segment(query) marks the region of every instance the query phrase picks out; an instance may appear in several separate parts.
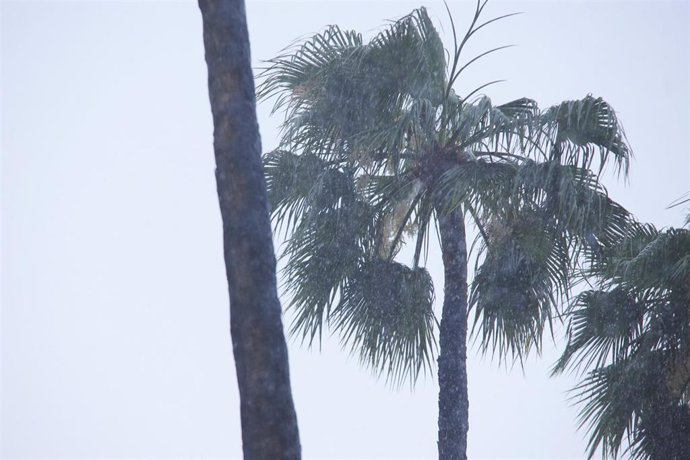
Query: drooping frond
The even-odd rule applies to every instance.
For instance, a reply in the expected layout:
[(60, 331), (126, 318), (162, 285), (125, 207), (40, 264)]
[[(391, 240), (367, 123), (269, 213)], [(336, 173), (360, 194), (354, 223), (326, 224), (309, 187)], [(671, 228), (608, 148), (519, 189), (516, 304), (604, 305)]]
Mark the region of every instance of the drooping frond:
[(579, 247), (597, 255), (603, 248), (611, 246), (625, 236), (634, 221), (629, 212), (608, 197), (606, 190), (589, 170), (570, 165), (563, 165), (554, 161), (536, 163), (528, 161), (521, 165), (516, 181), (516, 187), (520, 192), (523, 201), (544, 210), (554, 223), (576, 241)]
[(583, 381), (573, 389), (573, 399), (583, 405), (579, 418), (580, 428), (586, 428), (591, 434), (588, 446), (588, 458), (592, 458), (597, 449), (601, 446), (603, 455), (615, 458), (629, 435), (635, 431), (640, 419), (634, 414), (641, 394), (658, 390), (658, 378), (653, 371), (659, 369), (650, 357), (646, 357), (643, 364), (637, 360), (627, 360), (591, 371)]
[(443, 175), (436, 189), (442, 210), (450, 210), (460, 205), (470, 210), (480, 230), (479, 243), (483, 256), (473, 285), (470, 307), (475, 310), (473, 334), (480, 334), (482, 350), (491, 350), (502, 358), (509, 355), (519, 359), (534, 346), (538, 349), (545, 325), (550, 325), (561, 301), (569, 294), (570, 282), (581, 255), (598, 256), (600, 252), (622, 238), (633, 221), (628, 212), (610, 199), (593, 174), (581, 168), (554, 162), (538, 163), (528, 159), (509, 156), (488, 161), (482, 156), (473, 159), (468, 157)]
[(653, 460), (658, 459), (684, 459), (690, 451), (690, 404), (677, 404), (672, 401), (666, 400), (649, 409), (636, 427), (629, 451), (633, 459)]
[(635, 297), (621, 287), (617, 287), (610, 291), (586, 291), (576, 297), (569, 312), (570, 320), (567, 333), (568, 343), (563, 354), (554, 367), (552, 374), (563, 372), (569, 367), (576, 369), (586, 369), (595, 366), (600, 368), (611, 362), (615, 363), (628, 357), (633, 343), (642, 334), (644, 323), (644, 304), (637, 301)]
[(554, 160), (588, 169), (592, 167), (595, 156), (599, 155), (598, 167), (599, 171), (604, 168), (611, 155), (616, 171), (627, 175), (630, 159), (632, 155), (623, 130), (612, 107), (602, 99), (589, 95), (580, 100), (566, 101), (547, 110), (540, 116), (539, 123), (544, 134), (540, 140), (546, 148), (544, 149), (548, 155), (544, 160)]
[(421, 371), (431, 367), (436, 344), (434, 333), (435, 320), (432, 308), (434, 297), (433, 285), (429, 273), (423, 268), (411, 269), (401, 264), (374, 258), (362, 263), (349, 278), (342, 292), (340, 301), (332, 316), (332, 326), (340, 332), (343, 342), (350, 344), (354, 353), (359, 354), (362, 361), (378, 372), (384, 372), (390, 380), (398, 384), (407, 376), (414, 382)]
[(285, 285), (292, 296), (289, 307), (295, 311), (295, 318), (291, 329), (292, 333), (300, 333), (303, 339), (311, 343), (321, 328), (345, 283), (348, 277), (355, 272), (357, 266), (374, 245), (375, 226), (373, 212), (367, 204), (355, 198), (341, 199), (338, 207), (321, 209), (303, 217), (289, 241), (283, 255), (288, 260), (284, 271)]
[(568, 269), (570, 262), (568, 241), (538, 215), (525, 212), (521, 215), (506, 219), (495, 219), (488, 221), (485, 230), (488, 241), (483, 242), (484, 259), (473, 280), (469, 307), (474, 310), (473, 336), (481, 333), (481, 348), (484, 353), (491, 351), (501, 359), (508, 356), (520, 359), (533, 348), (540, 350), (544, 328), (551, 325), (553, 315), (558, 312), (558, 299), (568, 288)]
[(481, 341), (482, 351), (496, 353), (500, 359), (505, 356), (522, 357), (535, 345), (539, 350), (545, 324), (549, 318), (552, 305), (548, 298), (551, 288), (548, 278), (530, 261), (523, 255), (518, 255), (516, 249), (514, 249), (500, 258), (492, 256), (486, 260), (475, 277), (471, 300), (475, 314), (475, 325), (479, 324), (481, 328)]
[(677, 398), (670, 393), (667, 378), (669, 367), (669, 353), (660, 350), (655, 352), (643, 351), (612, 364), (592, 370), (574, 390), (573, 399), (583, 406), (580, 415), (580, 427), (586, 428), (591, 434), (588, 446), (588, 457), (592, 459), (597, 449), (601, 448), (604, 457), (616, 458), (621, 453), (627, 453), (630, 458), (638, 460), (673, 459), (684, 459), (690, 451), (690, 404), (677, 402)]

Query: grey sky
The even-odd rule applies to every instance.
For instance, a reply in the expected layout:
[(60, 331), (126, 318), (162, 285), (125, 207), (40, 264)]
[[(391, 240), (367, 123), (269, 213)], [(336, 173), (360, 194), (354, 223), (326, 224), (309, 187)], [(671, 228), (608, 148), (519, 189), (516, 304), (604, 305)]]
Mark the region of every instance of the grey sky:
[[(221, 247), (221, 226), (213, 173), (212, 132), (199, 13), (195, 2), (2, 2), (2, 381), (1, 453), (3, 457), (239, 457), (241, 452), (238, 399), (229, 337), (227, 297)], [(485, 90), (498, 103), (529, 95), (543, 106), (591, 94), (604, 97), (617, 110), (636, 156), (627, 186), (606, 178), (611, 195), (642, 219), (661, 226), (681, 224), (683, 212), (665, 206), (690, 189), (689, 2), (505, 2), (492, 1), (487, 8), (487, 17), (522, 10), (526, 14), (498, 23), (472, 41), (468, 56), (494, 46), (513, 43), (520, 45), (480, 61), (456, 87), (460, 93), (492, 79), (508, 80)], [(305, 458), (435, 458), (437, 386), (431, 377), (414, 389), (390, 390), (329, 339), (319, 354), (290, 343), (291, 374)], [(558, 352), (549, 345), (542, 360), (530, 358), (523, 373), (470, 353), (470, 458), (581, 458), (585, 444), (564, 392), (576, 381), (570, 377), (547, 379), (547, 371)], [(322, 30), (328, 23), (367, 32), (420, 6), (420, 2), (283, 2), (248, 2), (253, 61), (270, 58), (297, 37)], [(264, 150), (276, 147), (279, 116), (269, 117), (269, 103), (258, 107)], [(442, 3), (426, 3), (450, 46), (449, 24)], [(449, 1), (459, 29), (466, 26), (472, 3)], [(442, 288), (440, 264), (432, 264), (439, 302)]]

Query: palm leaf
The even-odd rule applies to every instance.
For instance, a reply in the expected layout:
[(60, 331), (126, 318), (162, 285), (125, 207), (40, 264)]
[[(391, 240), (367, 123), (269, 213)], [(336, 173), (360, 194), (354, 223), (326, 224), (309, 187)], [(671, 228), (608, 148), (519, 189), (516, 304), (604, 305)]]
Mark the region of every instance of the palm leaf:
[(521, 196), (522, 201), (541, 208), (556, 222), (558, 226), (566, 231), (588, 250), (597, 253), (625, 237), (633, 220), (629, 212), (609, 198), (605, 189), (589, 170), (570, 165), (563, 165), (554, 161), (539, 163), (528, 161), (520, 165), (515, 185)]
[(510, 206), (510, 201), (513, 194), (514, 182), (517, 170), (516, 166), (510, 162), (494, 162), (466, 157), (461, 162), (447, 169), (439, 179), (434, 191), (434, 198), (439, 210), (447, 213), (462, 205), (471, 207), (488, 214), (503, 212)]
[(551, 147), (548, 151), (550, 155), (544, 160), (554, 160), (567, 164), (575, 165), (589, 169), (596, 154), (599, 154), (598, 168), (600, 172), (607, 163), (611, 154), (616, 170), (627, 175), (630, 159), (632, 155), (622, 128), (612, 107), (602, 99), (589, 95), (580, 100), (566, 101), (545, 111), (539, 118), (539, 124), (546, 134), (542, 139)]
[(332, 28), (307, 40), (297, 51), (275, 58), (261, 76), (259, 94), (263, 97), (280, 94), (276, 107), (286, 106), (288, 110), (283, 140), (283, 145), (315, 151), (344, 148), (342, 142), (346, 143), (348, 154), (360, 155), (396, 145), (390, 140), (399, 138), (409, 125), (426, 126), (435, 118), (435, 108), (441, 102), (445, 81), (445, 59), (442, 43), (423, 7), (396, 21), (365, 45), (359, 36)]
[[(679, 428), (687, 433), (687, 427), (673, 425), (668, 409), (675, 406), (665, 406), (661, 401), (668, 400), (668, 392), (664, 375), (666, 358), (663, 352), (641, 353), (611, 365), (591, 371), (582, 383), (573, 389), (573, 399), (583, 405), (579, 420), (581, 427), (587, 427), (591, 434), (588, 446), (589, 458), (593, 457), (597, 448), (601, 447), (604, 456), (616, 457), (626, 441), (629, 447), (625, 449), (634, 459), (677, 458), (680, 450), (675, 450), (676, 455), (660, 457), (650, 456), (650, 447), (663, 445), (663, 439), (649, 432), (656, 426), (658, 432), (665, 433), (668, 441), (668, 434), (675, 433), (683, 438)], [(687, 413), (687, 406), (680, 411)]]
[(273, 220), (277, 227), (281, 228), (285, 223), (285, 229), (288, 233), (293, 229), (299, 219), (311, 211), (336, 206), (340, 199), (347, 197), (352, 197), (354, 193), (354, 185), (352, 175), (338, 164), (329, 163), (312, 154), (296, 155), (288, 151), (277, 150), (264, 156), (264, 171), (266, 179), (268, 196)]
[(362, 362), (370, 366), (378, 372), (386, 373), (391, 381), (399, 383), (408, 376), (413, 384), (421, 371), (430, 369), (435, 349), (433, 304), (434, 294), (432, 281), (428, 272), (422, 268), (411, 269), (399, 263), (376, 259), (371, 259), (362, 263), (348, 279), (342, 291), (341, 299), (332, 316), (332, 326), (341, 333), (342, 341), (351, 345), (353, 352), (358, 353)]
[(615, 363), (628, 357), (634, 342), (643, 332), (645, 308), (644, 304), (636, 300), (635, 296), (620, 287), (616, 287), (610, 291), (587, 291), (577, 296), (568, 312), (570, 319), (567, 335), (568, 341), (565, 351), (553, 369), (552, 374), (563, 372), (569, 366), (582, 369), (590, 368), (594, 365), (598, 368), (604, 367), (610, 360)]
[(261, 82), (257, 89), (257, 98), (262, 99), (277, 96), (273, 112), (285, 106), (294, 111), (302, 103), (307, 103), (318, 95), (318, 88), (314, 85), (329, 67), (338, 67), (352, 55), (354, 51), (362, 47), (362, 35), (353, 31), (345, 31), (334, 25), (329, 27), (323, 32), (315, 35), (286, 49), (284, 53), (268, 61), (266, 66), (258, 77)]
[(648, 242), (635, 256), (627, 260), (619, 260), (617, 271), (623, 275), (632, 282), (641, 287), (659, 287), (660, 281), (670, 288), (674, 286), (690, 285), (690, 271), (688, 267), (688, 258), (690, 254), (690, 230), (684, 229), (669, 229)]
[[(481, 151), (486, 145), (487, 141), (491, 142), (493, 150), (501, 149), (508, 151), (527, 142), (527, 136), (533, 131), (532, 127), (538, 114), (537, 104), (531, 99), (523, 98), (495, 107), (487, 96), (478, 97), (472, 104), (460, 99), (451, 91), (444, 107), (443, 128), (448, 130), (449, 134), (447, 143), (452, 144), (459, 140), (458, 145), (460, 149), (471, 149), (475, 151)], [(522, 141), (514, 144), (516, 140)]]
[(520, 359), (534, 347), (539, 351), (545, 325), (551, 325), (553, 315), (557, 310), (558, 293), (567, 289), (568, 250), (562, 246), (561, 239), (549, 234), (548, 229), (541, 226), (535, 215), (524, 214), (513, 221), (496, 219), (485, 226), (488, 238), (482, 250), (486, 254), (473, 280), (469, 304), (475, 315), (472, 334), (476, 336), (481, 329), (481, 348), (484, 353), (490, 350), (501, 359), (508, 356)]
[(322, 326), (347, 278), (354, 272), (366, 253), (372, 250), (375, 226), (373, 212), (367, 204), (355, 199), (349, 201), (342, 200), (338, 208), (325, 208), (311, 214), (302, 220), (289, 240), (283, 256), (288, 259), (283, 273), (286, 288), (292, 295), (289, 308), (295, 311), (291, 332), (300, 335), (311, 344), (318, 332), (320, 337)]

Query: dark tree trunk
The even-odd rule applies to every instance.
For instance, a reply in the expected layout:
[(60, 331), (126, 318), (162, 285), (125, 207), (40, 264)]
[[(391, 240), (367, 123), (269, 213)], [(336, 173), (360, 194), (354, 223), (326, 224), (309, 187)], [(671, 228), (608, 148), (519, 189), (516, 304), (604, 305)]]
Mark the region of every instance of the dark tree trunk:
[(250, 54), (244, 0), (199, 0), (203, 23), (203, 34), (208, 70), (209, 92), (214, 125), (214, 143), (217, 187), (223, 224), (224, 253), (230, 298), (231, 332), (241, 404), (241, 422), (244, 458), (253, 460), (300, 459), (300, 448), (297, 422), (290, 387), (287, 350), (281, 319), (281, 307), (277, 296), (276, 267), (268, 209), (266, 189), (260, 157), (261, 147), (256, 117), (254, 81), (250, 65)]
[(467, 283), (467, 251), (463, 212), (459, 208), (447, 214), (438, 212), (439, 227), (444, 268), (444, 299), (440, 327), (440, 354), (438, 360), (439, 400), (439, 432), (438, 447), (440, 460), (465, 460), (467, 456), (468, 411), (469, 407), (467, 384)]

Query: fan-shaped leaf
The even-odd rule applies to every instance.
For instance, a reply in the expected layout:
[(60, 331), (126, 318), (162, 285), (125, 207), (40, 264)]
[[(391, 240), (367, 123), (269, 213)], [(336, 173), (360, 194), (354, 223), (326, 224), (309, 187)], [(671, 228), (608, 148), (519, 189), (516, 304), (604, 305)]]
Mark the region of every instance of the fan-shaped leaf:
[(363, 362), (380, 372), (385, 372), (392, 381), (399, 382), (407, 376), (414, 382), (421, 371), (430, 368), (435, 347), (433, 306), (434, 294), (432, 281), (428, 272), (422, 268), (411, 269), (401, 264), (377, 259), (373, 259), (362, 263), (349, 278), (343, 289), (340, 303), (333, 313), (332, 322), (335, 329), (340, 331), (344, 342), (349, 343), (360, 356)]

